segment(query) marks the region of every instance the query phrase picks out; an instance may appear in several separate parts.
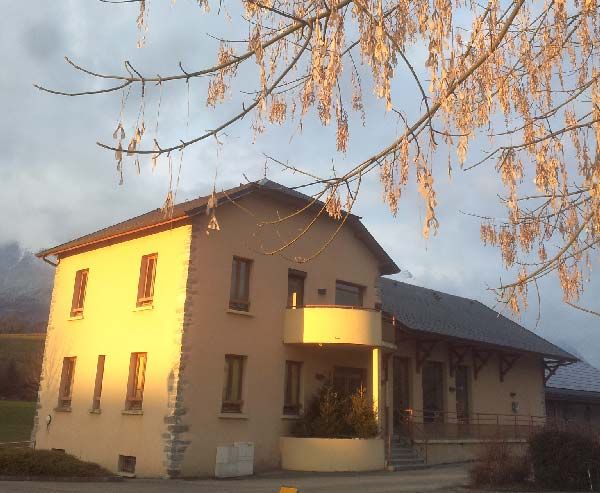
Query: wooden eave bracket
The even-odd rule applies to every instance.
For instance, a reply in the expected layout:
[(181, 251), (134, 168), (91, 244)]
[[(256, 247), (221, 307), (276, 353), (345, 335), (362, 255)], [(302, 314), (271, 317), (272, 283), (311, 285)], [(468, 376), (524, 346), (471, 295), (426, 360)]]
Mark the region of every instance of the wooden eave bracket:
[(420, 373), (422, 367), (425, 362), (431, 354), (438, 341), (424, 340), (417, 339), (415, 344), (416, 350), (416, 372)]
[(473, 348), (472, 352), (473, 366), (473, 375), (475, 380), (477, 379), (480, 371), (485, 367), (489, 360), (492, 354), (492, 351), (484, 350)]
[(510, 354), (498, 352), (499, 366), (499, 377), (501, 382), (503, 382), (506, 375), (513, 367), (514, 365), (521, 356), (518, 354)]
[(546, 384), (550, 378), (554, 375), (559, 368), (563, 366), (567, 366), (574, 363), (572, 361), (564, 360), (544, 360), (543, 365), (544, 363), (544, 384)]
[(470, 348), (467, 346), (463, 346), (449, 345), (448, 348), (449, 373), (451, 377), (454, 377), (456, 368), (462, 364)]

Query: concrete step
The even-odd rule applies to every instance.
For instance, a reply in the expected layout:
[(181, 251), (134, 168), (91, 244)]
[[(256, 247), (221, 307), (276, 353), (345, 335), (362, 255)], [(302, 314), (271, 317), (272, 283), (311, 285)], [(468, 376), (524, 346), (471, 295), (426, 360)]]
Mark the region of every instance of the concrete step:
[(418, 454), (414, 451), (411, 450), (407, 451), (396, 451), (392, 450), (391, 452), (390, 450), (390, 455), (394, 456), (409, 457), (418, 457)]
[(405, 451), (412, 452), (415, 450), (411, 447), (406, 447), (394, 445), (393, 444), (390, 448), (390, 450), (403, 452)]
[(407, 471), (412, 470), (425, 469), (429, 467), (431, 467), (426, 464), (422, 463), (423, 464), (398, 465), (400, 466), (392, 465), (388, 466), (388, 470), (391, 471)]
[(403, 464), (409, 462), (426, 462), (420, 457), (416, 457), (412, 456), (414, 457), (390, 457), (390, 462), (396, 462), (400, 464), (401, 463)]
[(395, 471), (417, 469), (423, 468), (427, 466), (423, 458), (420, 457), (417, 452), (412, 446), (409, 440), (395, 437), (391, 443), (390, 452), (390, 456), (388, 462), (388, 470)]
[(415, 460), (423, 460), (417, 454), (405, 455), (396, 455), (392, 454), (391, 456), (390, 454), (389, 460), (393, 461), (396, 460), (406, 461)]

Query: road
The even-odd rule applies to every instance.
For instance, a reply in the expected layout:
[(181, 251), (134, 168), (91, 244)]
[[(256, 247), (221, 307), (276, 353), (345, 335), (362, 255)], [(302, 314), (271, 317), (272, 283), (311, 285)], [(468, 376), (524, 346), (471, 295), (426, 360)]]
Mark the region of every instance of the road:
[(75, 492), (130, 493), (266, 493), (278, 493), (281, 485), (298, 487), (300, 493), (416, 493), (432, 491), (449, 492), (454, 488), (467, 483), (467, 466), (442, 466), (412, 471), (353, 474), (346, 473), (332, 474), (292, 473), (281, 472), (258, 475), (250, 478), (222, 480), (210, 479), (186, 480), (162, 480), (134, 479), (121, 482), (86, 483), (44, 482), (20, 482), (10, 481), (0, 482), (0, 493), (71, 493)]

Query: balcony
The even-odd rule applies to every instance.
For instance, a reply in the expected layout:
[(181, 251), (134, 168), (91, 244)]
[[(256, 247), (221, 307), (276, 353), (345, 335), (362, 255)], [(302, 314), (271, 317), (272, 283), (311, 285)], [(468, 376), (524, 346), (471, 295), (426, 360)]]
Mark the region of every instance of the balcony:
[(288, 308), (285, 313), (284, 330), (284, 343), (293, 344), (336, 344), (359, 345), (371, 347), (394, 347), (393, 342), (389, 337), (384, 337), (389, 331), (383, 330), (381, 312), (377, 310), (342, 306), (308, 306), (301, 308)]

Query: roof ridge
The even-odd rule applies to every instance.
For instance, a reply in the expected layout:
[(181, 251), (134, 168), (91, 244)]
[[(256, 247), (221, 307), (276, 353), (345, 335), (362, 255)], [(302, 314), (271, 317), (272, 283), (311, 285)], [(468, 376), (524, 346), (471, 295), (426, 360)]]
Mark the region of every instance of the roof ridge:
[[(202, 212), (208, 205), (210, 194), (174, 204), (172, 215), (166, 216), (160, 214), (161, 209), (155, 209), (81, 236), (53, 247), (39, 251), (36, 255), (42, 258), (100, 244), (106, 241), (124, 237), (139, 232), (185, 220)], [(277, 197), (270, 197), (274, 200), (280, 199), (284, 196), (288, 198), (287, 203), (297, 205), (298, 200), (304, 204), (308, 202), (311, 208), (314, 204), (324, 205), (322, 201), (316, 200), (312, 204), (313, 197), (274, 181), (264, 178), (260, 180), (244, 183), (238, 186), (216, 192), (218, 204), (227, 199), (233, 201), (247, 194), (257, 191), (273, 192), (282, 195)], [(399, 268), (356, 215), (348, 212), (347, 223), (353, 230), (357, 238), (364, 243), (372, 255), (378, 260), (381, 274), (391, 274), (399, 272)]]
[[(450, 293), (414, 284), (406, 282), (388, 278), (382, 276), (382, 279), (396, 283), (404, 284), (404, 285), (424, 290), (445, 295), (445, 296), (449, 296), (465, 300), (472, 302), (482, 303), (477, 300), (472, 298), (471, 298)], [(486, 306), (488, 305), (483, 305)]]

